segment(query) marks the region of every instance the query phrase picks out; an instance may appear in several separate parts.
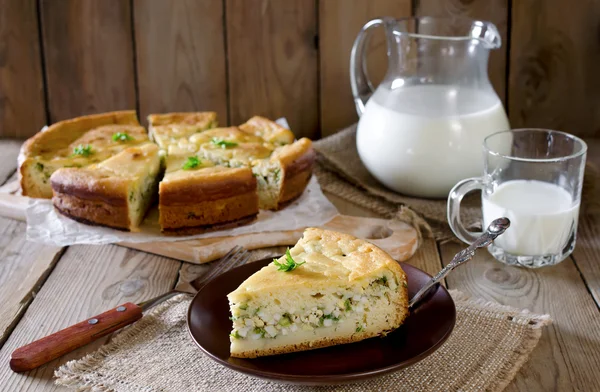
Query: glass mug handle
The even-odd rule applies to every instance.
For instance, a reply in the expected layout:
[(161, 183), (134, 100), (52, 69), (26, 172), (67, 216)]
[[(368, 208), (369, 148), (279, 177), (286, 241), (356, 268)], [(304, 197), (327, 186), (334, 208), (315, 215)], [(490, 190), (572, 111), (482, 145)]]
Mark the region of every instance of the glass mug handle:
[(396, 23), (395, 19), (388, 17), (384, 17), (371, 20), (365, 24), (359, 33), (353, 45), (350, 58), (350, 77), (351, 87), (358, 115), (361, 116), (364, 112), (366, 103), (374, 91), (374, 87), (368, 76), (366, 58), (366, 50), (371, 31), (368, 31), (372, 28), (382, 25), (388, 30), (392, 28)]
[(447, 204), (447, 217), (450, 227), (456, 236), (465, 243), (470, 244), (474, 242), (478, 237), (482, 235), (482, 232), (473, 232), (466, 229), (462, 223), (460, 217), (460, 204), (465, 195), (470, 192), (476, 190), (483, 190), (484, 186), (483, 178), (476, 177), (463, 180), (456, 184), (449, 193)]

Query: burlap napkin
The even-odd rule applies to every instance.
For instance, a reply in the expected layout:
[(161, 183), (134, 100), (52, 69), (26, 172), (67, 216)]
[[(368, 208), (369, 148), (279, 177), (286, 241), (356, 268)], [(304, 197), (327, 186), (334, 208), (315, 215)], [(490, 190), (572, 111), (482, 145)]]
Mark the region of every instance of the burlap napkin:
[[(369, 173), (360, 160), (356, 147), (356, 124), (337, 133), (313, 143), (318, 153), (317, 176), (322, 189), (388, 218), (401, 220), (413, 225), (422, 234), (427, 236), (431, 235), (439, 241), (456, 240), (447, 223), (446, 216), (446, 199), (422, 199), (398, 194), (384, 187)], [(583, 213), (596, 213), (600, 211), (599, 173), (595, 166), (588, 163), (586, 168), (581, 208)], [(472, 229), (479, 229), (481, 225), (480, 195), (472, 194), (464, 199), (461, 207), (463, 224)]]
[(79, 391), (153, 392), (224, 391), (370, 391), (500, 391), (506, 387), (538, 342), (542, 327), (551, 323), (548, 316), (536, 315), (494, 303), (471, 299), (457, 291), (450, 291), (457, 307), (457, 322), (453, 333), (444, 345), (433, 354), (413, 366), (387, 375), (353, 384), (317, 387), (307, 387), (274, 383), (235, 372), (214, 362), (193, 343), (186, 328), (186, 313), (191, 297), (184, 294), (160, 305), (131, 327), (114, 337), (110, 343), (80, 360), (70, 361), (56, 371), (57, 384)]

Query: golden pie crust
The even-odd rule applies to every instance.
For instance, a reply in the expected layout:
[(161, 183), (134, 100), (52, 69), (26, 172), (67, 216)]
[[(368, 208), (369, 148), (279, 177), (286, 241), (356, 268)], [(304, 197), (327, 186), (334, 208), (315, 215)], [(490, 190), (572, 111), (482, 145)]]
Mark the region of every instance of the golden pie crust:
[[(295, 141), (291, 131), (264, 117), (255, 116), (238, 127), (217, 128), (217, 118), (215, 112), (203, 112), (152, 114), (148, 116), (149, 133), (139, 124), (135, 111), (121, 111), (80, 117), (59, 122), (32, 137), (23, 145), (19, 158), (19, 176), (24, 195), (39, 198), (52, 198), (57, 211), (78, 221), (125, 230), (137, 230), (139, 217), (132, 210), (144, 208), (151, 196), (157, 196), (159, 203), (159, 222), (165, 234), (187, 234), (247, 223), (256, 217), (260, 208), (276, 210), (288, 204), (302, 194), (311, 176), (315, 155), (311, 141), (305, 138)], [(139, 152), (136, 148), (150, 152), (153, 158), (141, 165), (127, 159)], [(141, 194), (138, 187), (155, 188), (154, 195)], [(129, 137), (124, 140), (112, 140), (115, 133), (126, 133)], [(73, 153), (83, 145), (92, 153), (82, 154)], [(189, 158), (198, 159), (195, 167), (186, 167)], [(136, 199), (130, 200), (132, 192), (138, 192), (143, 201)], [(133, 175), (134, 167), (140, 168), (139, 174)], [(113, 169), (105, 168), (112, 163)], [(156, 170), (158, 160), (160, 169)]]

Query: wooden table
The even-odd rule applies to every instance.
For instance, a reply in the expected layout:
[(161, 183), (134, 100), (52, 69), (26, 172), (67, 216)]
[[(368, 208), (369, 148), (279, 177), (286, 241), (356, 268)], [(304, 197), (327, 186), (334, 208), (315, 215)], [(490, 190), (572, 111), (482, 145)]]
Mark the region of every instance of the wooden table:
[[(59, 365), (97, 349), (106, 339), (91, 344), (27, 374), (15, 374), (8, 367), (10, 353), (18, 347), (127, 301), (139, 302), (170, 290), (177, 281), (182, 262), (113, 245), (99, 246), (78, 245), (65, 248), (37, 244), (25, 241), (25, 223), (0, 217), (0, 391), (37, 391), (66, 390), (53, 384), (53, 372)], [(600, 391), (600, 217), (581, 216), (578, 242), (574, 255), (556, 266), (537, 270), (523, 269), (507, 266), (493, 260), (487, 252), (478, 252), (476, 259), (449, 275), (447, 285), (478, 297), (552, 316), (554, 324), (544, 330), (541, 341), (507, 390), (512, 391)], [(433, 239), (426, 239), (410, 263), (430, 273), (436, 273), (462, 246), (454, 243), (438, 244)], [(18, 142), (1, 141), (0, 146), (0, 184), (15, 176)], [(343, 214), (373, 216), (370, 212), (346, 202), (333, 195), (327, 195)], [(592, 151), (600, 152), (600, 143), (594, 140), (590, 145)]]

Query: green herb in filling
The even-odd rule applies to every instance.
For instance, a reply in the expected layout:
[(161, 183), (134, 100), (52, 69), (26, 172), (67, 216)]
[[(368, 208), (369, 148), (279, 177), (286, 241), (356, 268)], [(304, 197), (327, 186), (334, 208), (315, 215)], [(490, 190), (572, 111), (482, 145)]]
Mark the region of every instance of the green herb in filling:
[(259, 308), (256, 308), (253, 314), (255, 316), (257, 315), (261, 308), (262, 307), (257, 307)]
[(112, 135), (112, 140), (114, 141), (125, 142), (129, 141), (134, 140), (134, 138), (124, 132), (118, 132)]
[(240, 339), (242, 338), (239, 334), (237, 330), (232, 333), (229, 335), (235, 339)]
[(277, 259), (273, 259), (273, 262), (275, 266), (276, 266), (278, 271), (288, 272), (292, 271), (301, 265), (305, 263), (306, 262), (303, 262), (297, 263), (291, 256), (289, 248), (288, 247), (285, 254), (286, 258), (285, 262), (280, 263)]
[(226, 149), (230, 147), (234, 147), (238, 145), (238, 143), (227, 141), (221, 138), (213, 137), (211, 141), (214, 144), (221, 147), (222, 149)]
[(403, 287), (407, 288), (408, 287), (407, 282), (404, 282), (402, 283)]
[(182, 169), (184, 170), (188, 170), (197, 168), (201, 163), (200, 159), (199, 159), (195, 156), (192, 156), (188, 157), (186, 162), (183, 164)]
[(239, 309), (243, 310), (247, 310), (248, 306), (248, 304), (246, 303), (241, 304), (239, 305)]
[(373, 281), (373, 283), (382, 285), (388, 287), (388, 281), (387, 276), (384, 275), (384, 276)]
[(329, 315), (324, 315), (323, 318), (326, 319), (330, 319), (334, 321), (339, 321), (339, 318), (332, 315), (333, 314), (327, 314)]
[(355, 332), (361, 332), (363, 331), (363, 327), (361, 326), (359, 326), (357, 327)]
[(237, 317), (233, 316), (231, 316), (228, 318), (232, 321), (238, 320), (237, 319)]
[(349, 298), (345, 300), (344, 305), (346, 311), (350, 311), (352, 308), (350, 299)]
[(286, 315), (285, 315), (281, 317), (278, 323), (280, 325), (284, 327), (291, 325), (291, 319)]
[(79, 155), (84, 157), (88, 157), (89, 156), (93, 153), (92, 148), (89, 144), (85, 146), (81, 144), (74, 148), (72, 156), (75, 155)]
[(44, 166), (42, 163), (39, 162), (36, 162), (34, 168), (35, 166), (35, 169), (41, 172), (42, 170), (43, 172)]
[(328, 319), (333, 321), (337, 321), (340, 319), (336, 317), (335, 317), (331, 314), (327, 314), (329, 315), (323, 315), (319, 320), (319, 326), (324, 326), (324, 320)]
[(256, 334), (260, 334), (261, 336), (261, 338), (265, 336), (266, 332), (267, 331), (263, 328), (256, 327), (253, 331)]

